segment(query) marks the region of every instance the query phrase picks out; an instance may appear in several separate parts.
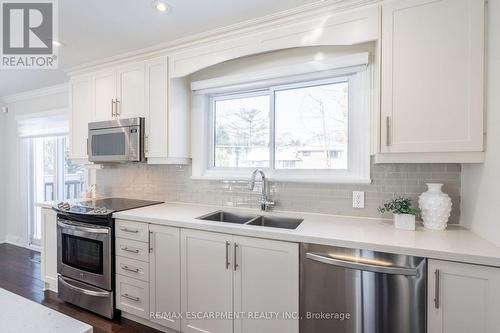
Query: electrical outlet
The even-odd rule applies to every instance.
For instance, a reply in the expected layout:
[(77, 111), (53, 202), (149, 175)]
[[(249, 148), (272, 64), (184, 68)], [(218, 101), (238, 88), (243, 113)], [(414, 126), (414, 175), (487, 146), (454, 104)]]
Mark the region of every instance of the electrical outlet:
[(353, 191), (353, 197), (352, 195), (353, 201), (352, 205), (353, 207), (354, 208), (364, 208), (364, 192), (362, 191)]

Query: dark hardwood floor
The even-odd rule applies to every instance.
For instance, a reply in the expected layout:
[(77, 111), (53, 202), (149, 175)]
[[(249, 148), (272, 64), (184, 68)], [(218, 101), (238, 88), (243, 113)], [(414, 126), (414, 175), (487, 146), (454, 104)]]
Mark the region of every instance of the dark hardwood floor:
[(93, 314), (87, 311), (62, 301), (57, 298), (57, 294), (51, 291), (43, 291), (44, 284), (40, 277), (40, 254), (34, 251), (8, 244), (0, 244), (0, 288), (4, 289), (39, 303), (81, 321), (93, 326), (95, 333), (106, 333), (110, 332), (129, 333), (141, 333), (160, 332), (153, 329), (124, 318), (112, 320), (112, 321)]

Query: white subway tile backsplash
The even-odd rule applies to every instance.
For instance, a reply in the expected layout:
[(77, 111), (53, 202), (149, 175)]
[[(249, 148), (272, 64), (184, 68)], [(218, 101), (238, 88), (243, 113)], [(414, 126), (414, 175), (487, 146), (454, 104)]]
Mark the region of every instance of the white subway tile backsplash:
[[(326, 184), (282, 182), (270, 182), (270, 191), (273, 200), (277, 201), (277, 209), (282, 210), (373, 217), (379, 216), (378, 206), (396, 196), (403, 195), (411, 197), (416, 205), (419, 194), (426, 190), (425, 182), (444, 182), (444, 191), (452, 197), (453, 206), (450, 223), (458, 223), (460, 215), (460, 190), (461, 166), (457, 164), (372, 164), (372, 183), (367, 185), (353, 184)], [(257, 184), (253, 191), (248, 191), (246, 181), (191, 180), (191, 166), (173, 165), (123, 164), (97, 170), (97, 188), (100, 195), (136, 198), (167, 201), (174, 201), (220, 205), (238, 207), (250, 207), (257, 208), (261, 185)], [(352, 209), (352, 191), (365, 191), (365, 209)]]

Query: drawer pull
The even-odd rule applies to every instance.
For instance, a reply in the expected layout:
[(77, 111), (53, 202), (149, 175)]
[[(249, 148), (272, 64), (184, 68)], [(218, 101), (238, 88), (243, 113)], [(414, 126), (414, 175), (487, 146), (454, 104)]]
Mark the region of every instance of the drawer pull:
[(123, 297), (133, 301), (138, 302), (140, 301), (140, 298), (138, 297), (132, 296), (126, 293), (122, 295), (121, 296)]
[(127, 247), (121, 247), (121, 250), (128, 252), (134, 253), (137, 254), (140, 252), (139, 249), (131, 249)]
[(139, 230), (135, 229), (129, 229), (125, 227), (124, 228), (120, 228), (121, 231), (131, 233), (139, 233)]
[(125, 265), (126, 266), (121, 266), (122, 269), (128, 271), (136, 273), (139, 273), (140, 269), (138, 268), (130, 268), (129, 266)]

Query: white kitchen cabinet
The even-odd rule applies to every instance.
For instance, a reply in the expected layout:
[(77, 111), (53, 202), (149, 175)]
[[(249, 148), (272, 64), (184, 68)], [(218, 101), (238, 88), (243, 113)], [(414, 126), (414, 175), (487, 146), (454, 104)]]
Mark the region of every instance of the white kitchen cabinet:
[[(230, 313), (233, 308), (232, 266), (227, 264), (231, 261), (230, 245), (232, 236), (216, 233), (182, 229), (181, 234), (181, 305), (183, 313), (207, 313), (211, 312)], [(233, 329), (233, 321), (228, 319), (194, 319), (187, 318), (182, 320), (182, 332), (187, 333), (201, 332), (206, 333), (231, 333)]]
[(144, 63), (143, 62), (101, 71), (93, 74), (93, 85), (94, 117), (95, 121), (105, 121), (120, 118), (145, 117), (145, 82)]
[(168, 56), (162, 56), (146, 61), (146, 130), (145, 145), (146, 155), (149, 164), (182, 164), (189, 163), (190, 151), (190, 120), (189, 116), (190, 112), (190, 90), (186, 79), (177, 79), (169, 80), (168, 73)]
[(234, 333), (273, 333), (277, 332), (298, 333), (299, 329), (299, 322), (297, 318), (299, 306), (299, 263), (298, 244), (254, 238), (233, 236), (233, 244), (235, 256), (234, 263), (238, 265), (234, 269), (234, 312), (239, 313), (278, 313), (278, 318), (264, 320), (246, 319), (234, 319)]
[(151, 319), (152, 321), (175, 330), (180, 331), (181, 327), (181, 321), (173, 316), (169, 318), (162, 314), (171, 313), (177, 313), (181, 312), (180, 293), (181, 286), (180, 281), (180, 229), (166, 226), (150, 225), (150, 301), (150, 312), (162, 315), (155, 319)]
[(285, 314), (298, 315), (299, 285), (298, 281), (299, 271), (298, 244), (260, 239), (184, 229), (181, 232), (181, 303), (183, 312), (206, 312), (214, 311), (222, 313), (255, 312), (273, 311), (279, 314), (279, 319), (266, 320), (236, 319), (199, 320), (187, 319), (182, 321), (182, 332), (223, 332), (260, 332), (298, 332), (298, 319), (280, 320)]
[(147, 84), (146, 95), (146, 109), (148, 120), (146, 123), (146, 130), (145, 145), (146, 155), (148, 162), (159, 159), (168, 158), (168, 83), (168, 74), (166, 57), (159, 57), (146, 62), (146, 80)]
[(93, 96), (93, 101), (94, 121), (104, 121), (114, 119), (115, 111), (116, 85), (116, 72), (113, 70), (107, 70), (93, 74), (92, 82)]
[(499, 268), (428, 259), (428, 266), (428, 333), (497, 333), (500, 326), (500, 296), (500, 268)]
[(51, 290), (57, 293), (57, 215), (53, 210), (46, 208), (41, 208), (41, 278), (45, 285), (45, 289)]
[(92, 99), (91, 78), (87, 75), (76, 77), (71, 79), (69, 88), (71, 113), (70, 132), (69, 158), (83, 164), (88, 162), (87, 148), (88, 130), (88, 124), (92, 119)]
[(145, 319), (149, 319), (149, 283), (118, 274), (116, 274), (116, 305), (117, 309), (121, 310)]
[[(382, 153), (471, 153), (483, 151), (483, 81), (484, 35), (484, 0), (398, 0), (384, 3), (382, 7), (382, 23), (381, 118), (380, 122), (381, 128), (380, 144)], [(460, 161), (460, 156), (448, 155), (456, 161)], [(432, 160), (440, 160), (434, 155), (429, 155)], [(408, 162), (408, 157), (420, 155), (403, 155)]]
[(117, 117), (127, 119), (125, 118), (143, 117), (146, 115), (145, 108), (145, 73), (144, 62), (125, 66), (118, 69), (117, 74), (117, 78), (118, 82), (117, 86), (116, 109), (115, 107)]

